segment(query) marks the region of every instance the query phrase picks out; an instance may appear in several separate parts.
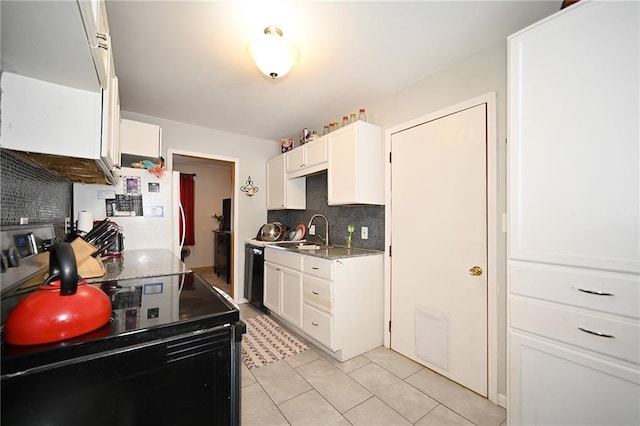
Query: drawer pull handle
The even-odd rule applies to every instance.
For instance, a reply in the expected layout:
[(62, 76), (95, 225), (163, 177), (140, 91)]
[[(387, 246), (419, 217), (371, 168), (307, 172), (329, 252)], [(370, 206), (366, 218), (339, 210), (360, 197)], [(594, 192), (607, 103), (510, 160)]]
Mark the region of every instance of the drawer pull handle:
[(613, 338), (615, 337), (614, 335), (606, 334), (594, 331), (589, 330), (581, 327), (578, 327), (578, 329), (586, 333), (594, 335), (601, 337), (609, 338)]
[(312, 267), (313, 270), (319, 270), (319, 268), (317, 267)]
[(615, 295), (613, 293), (596, 291), (594, 290), (590, 290), (579, 288), (577, 288), (578, 291), (589, 294), (601, 296), (611, 296)]
[(312, 290), (312, 294), (316, 295), (320, 295), (318, 294), (320, 293), (314, 290)]
[(319, 327), (319, 324), (315, 322), (312, 322), (312, 325), (317, 327), (318, 325)]

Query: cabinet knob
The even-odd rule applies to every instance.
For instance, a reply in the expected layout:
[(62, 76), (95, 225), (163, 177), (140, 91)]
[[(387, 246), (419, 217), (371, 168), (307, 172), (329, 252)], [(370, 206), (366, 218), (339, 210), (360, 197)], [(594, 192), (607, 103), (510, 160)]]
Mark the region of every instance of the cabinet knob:
[(481, 267), (477, 266), (473, 266), (473, 267), (469, 269), (469, 274), (473, 276), (480, 276), (483, 272)]

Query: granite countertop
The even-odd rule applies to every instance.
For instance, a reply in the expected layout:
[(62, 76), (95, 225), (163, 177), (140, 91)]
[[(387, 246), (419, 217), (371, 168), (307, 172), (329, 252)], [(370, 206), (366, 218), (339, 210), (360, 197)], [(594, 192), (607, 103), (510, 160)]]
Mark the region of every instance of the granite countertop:
[(139, 250), (126, 250), (122, 253), (120, 258), (110, 258), (102, 260), (106, 270), (105, 276), (87, 279), (87, 283), (94, 283), (107, 281), (170, 275), (175, 275), (192, 272), (172, 251), (165, 249), (141, 249)]
[(318, 246), (321, 248), (312, 250), (306, 249), (301, 249), (296, 246), (288, 245), (289, 246), (277, 245), (270, 245), (266, 247), (295, 252), (300, 253), (300, 254), (332, 260), (346, 258), (366, 256), (379, 255), (383, 254), (383, 251), (355, 248), (348, 248), (345, 246)]

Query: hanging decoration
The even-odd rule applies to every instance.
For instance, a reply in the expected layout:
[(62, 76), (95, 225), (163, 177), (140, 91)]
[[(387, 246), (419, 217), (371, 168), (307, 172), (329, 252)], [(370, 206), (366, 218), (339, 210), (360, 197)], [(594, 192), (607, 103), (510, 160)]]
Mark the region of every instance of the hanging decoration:
[(246, 185), (241, 186), (241, 191), (245, 193), (248, 196), (252, 196), (259, 191), (258, 187), (254, 186), (250, 176), (249, 176), (245, 184)]

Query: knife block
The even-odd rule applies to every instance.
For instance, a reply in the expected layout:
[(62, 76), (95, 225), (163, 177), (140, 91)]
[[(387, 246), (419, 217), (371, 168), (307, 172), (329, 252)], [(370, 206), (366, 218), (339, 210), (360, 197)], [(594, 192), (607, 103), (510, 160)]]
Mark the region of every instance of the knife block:
[(98, 258), (90, 256), (97, 251), (96, 247), (80, 238), (77, 238), (71, 242), (71, 248), (72, 246), (76, 258), (77, 272), (82, 278), (89, 278), (100, 277), (104, 275), (106, 271), (102, 261)]

